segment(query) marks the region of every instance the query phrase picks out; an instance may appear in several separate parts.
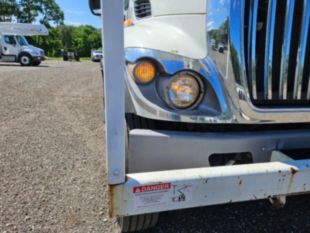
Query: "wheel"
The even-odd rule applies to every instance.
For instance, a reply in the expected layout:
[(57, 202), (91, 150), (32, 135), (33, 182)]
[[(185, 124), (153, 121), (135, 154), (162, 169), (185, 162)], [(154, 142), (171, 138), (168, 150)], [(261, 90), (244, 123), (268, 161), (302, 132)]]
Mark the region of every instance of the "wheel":
[[(158, 222), (159, 217), (159, 213), (151, 213), (153, 214), (148, 214), (140, 215), (125, 217), (118, 217), (117, 221), (122, 233), (125, 233), (136, 232), (148, 229), (154, 227)], [(128, 122), (126, 122), (126, 136), (125, 140), (126, 148), (126, 156), (128, 152), (128, 139), (130, 127)], [(140, 122), (136, 122), (136, 126), (140, 126)], [(128, 168), (126, 164), (126, 170), (128, 171)], [(126, 161), (128, 159), (127, 155), (126, 157)]]
[(135, 232), (146, 230), (155, 226), (158, 222), (159, 217), (159, 213), (155, 213), (151, 214), (139, 215), (135, 216), (123, 217), (118, 218), (118, 223), (122, 233), (126, 233)]
[(20, 57), (20, 64), (23, 66), (28, 66), (32, 65), (32, 57), (28, 54), (22, 54)]
[(34, 66), (38, 66), (42, 63), (39, 61), (35, 62), (34, 61), (32, 65)]

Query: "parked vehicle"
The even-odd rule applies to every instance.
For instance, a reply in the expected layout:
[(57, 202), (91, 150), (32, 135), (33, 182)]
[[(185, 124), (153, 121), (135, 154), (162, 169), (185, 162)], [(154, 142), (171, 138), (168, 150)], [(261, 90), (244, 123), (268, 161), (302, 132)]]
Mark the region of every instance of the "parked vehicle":
[(100, 62), (103, 57), (103, 51), (101, 50), (92, 50), (91, 53), (91, 58), (93, 62)]
[(45, 55), (44, 50), (36, 47), (29, 44), (27, 40), (24, 36), (43, 35), (48, 35), (48, 29), (43, 25), (25, 24), (13, 23), (0, 23), (0, 61), (5, 62), (17, 62), (24, 66), (38, 66), (45, 59)]
[(75, 60), (76, 61), (80, 61), (80, 58), (79, 53), (77, 49), (63, 49), (62, 52), (63, 57), (63, 61), (71, 61)]
[[(104, 65), (106, 134), (110, 206), (110, 216), (118, 218), (122, 232), (132, 232), (145, 229), (156, 224), (159, 212), (236, 202), (269, 199), (274, 205), (283, 206), (287, 196), (310, 193), (310, 70), (307, 66), (310, 56), (310, 1), (299, 1), (197, 0), (130, 0), (126, 14), (133, 24), (124, 29), (125, 39), (123, 46), (123, 29), (120, 24), (123, 14), (121, 1), (105, 0), (101, 11), (99, 0), (89, 0), (92, 11), (103, 13), (105, 58)], [(227, 44), (227, 52), (221, 55), (215, 47), (221, 41), (223, 50)]]
[(224, 53), (225, 49), (224, 44), (223, 43), (219, 43), (218, 48), (218, 52), (220, 53)]

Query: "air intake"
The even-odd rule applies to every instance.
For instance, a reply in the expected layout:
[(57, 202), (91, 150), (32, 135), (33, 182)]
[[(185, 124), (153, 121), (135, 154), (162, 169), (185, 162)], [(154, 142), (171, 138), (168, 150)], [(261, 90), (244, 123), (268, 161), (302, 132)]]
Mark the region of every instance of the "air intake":
[(135, 3), (135, 12), (136, 18), (140, 18), (139, 19), (151, 16), (152, 12), (151, 8), (151, 4), (149, 0), (136, 0)]
[(310, 35), (309, 31), (310, 19), (310, 0), (244, 0), (246, 4), (244, 17), (245, 21), (244, 34), (245, 38), (245, 58), (247, 65), (247, 74), (252, 100), (255, 105), (282, 105), (286, 106), (291, 105), (295, 105), (310, 106), (310, 84), (309, 80), (310, 76)]

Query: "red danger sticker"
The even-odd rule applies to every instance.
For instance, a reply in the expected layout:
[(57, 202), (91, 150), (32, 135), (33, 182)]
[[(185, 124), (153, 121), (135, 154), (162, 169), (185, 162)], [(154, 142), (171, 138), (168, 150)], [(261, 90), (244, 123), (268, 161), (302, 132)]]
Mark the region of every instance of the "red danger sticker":
[(143, 193), (159, 191), (172, 189), (171, 188), (171, 183), (165, 183), (163, 184), (151, 185), (135, 187), (133, 189), (133, 193)]

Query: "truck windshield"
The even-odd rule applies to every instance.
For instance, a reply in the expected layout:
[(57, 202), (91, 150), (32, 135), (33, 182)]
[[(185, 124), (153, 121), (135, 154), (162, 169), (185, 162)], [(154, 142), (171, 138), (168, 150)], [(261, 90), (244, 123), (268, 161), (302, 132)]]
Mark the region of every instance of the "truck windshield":
[(24, 36), (18, 36), (16, 37), (18, 42), (21, 46), (25, 46), (29, 45), (28, 41), (27, 40)]

